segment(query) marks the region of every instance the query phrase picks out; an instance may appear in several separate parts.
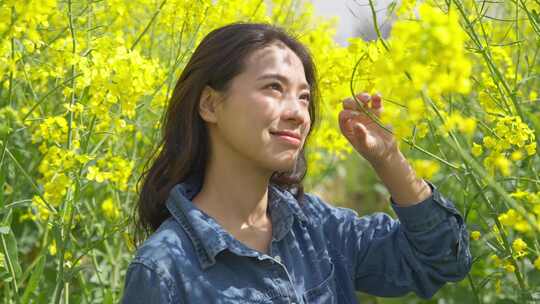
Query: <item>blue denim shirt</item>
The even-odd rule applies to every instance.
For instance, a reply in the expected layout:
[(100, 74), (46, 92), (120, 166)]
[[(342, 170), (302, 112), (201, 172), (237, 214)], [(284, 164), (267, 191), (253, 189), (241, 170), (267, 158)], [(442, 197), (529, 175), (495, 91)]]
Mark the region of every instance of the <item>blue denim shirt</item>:
[(166, 204), (171, 215), (138, 249), (127, 270), (122, 303), (318, 303), (357, 303), (355, 290), (388, 297), (400, 296), (412, 291), (422, 298), (429, 298), (448, 281), (459, 281), (469, 272), (471, 264), (467, 231), (462, 218), (450, 200), (442, 195), (432, 183), (426, 180), (432, 191), (432, 195), (418, 204), (408, 207), (399, 207), (390, 196), (390, 203), (400, 220), (395, 220), (385, 213), (377, 213), (360, 217), (354, 210), (329, 204), (316, 195), (307, 193), (303, 204), (299, 203), (290, 192), (273, 185), (269, 185), (269, 213), (272, 223), (272, 239), (269, 254), (262, 253), (245, 245), (230, 234), (213, 218), (195, 206), (191, 200), (201, 188), (201, 180), (192, 178), (173, 187)]

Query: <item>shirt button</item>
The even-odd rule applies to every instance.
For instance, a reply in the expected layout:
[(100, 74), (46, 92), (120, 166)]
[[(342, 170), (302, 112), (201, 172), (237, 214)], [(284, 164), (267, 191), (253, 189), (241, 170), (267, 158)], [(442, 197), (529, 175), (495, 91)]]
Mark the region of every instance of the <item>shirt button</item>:
[(281, 258), (279, 255), (275, 257), (275, 259), (277, 262), (281, 262)]

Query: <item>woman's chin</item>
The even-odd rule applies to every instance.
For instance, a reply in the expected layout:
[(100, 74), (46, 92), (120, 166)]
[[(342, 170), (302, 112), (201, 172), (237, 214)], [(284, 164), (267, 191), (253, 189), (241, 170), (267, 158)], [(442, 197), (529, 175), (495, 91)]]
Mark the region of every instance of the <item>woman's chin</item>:
[(291, 157), (289, 158), (282, 158), (274, 161), (272, 166), (275, 172), (276, 171), (285, 172), (294, 170), (294, 169), (296, 162), (296, 157)]

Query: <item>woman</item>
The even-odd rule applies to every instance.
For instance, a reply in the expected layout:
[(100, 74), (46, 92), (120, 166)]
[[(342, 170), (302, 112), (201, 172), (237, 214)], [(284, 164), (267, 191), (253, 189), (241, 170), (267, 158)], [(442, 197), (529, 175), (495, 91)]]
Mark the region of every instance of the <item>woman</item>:
[[(282, 30), (271, 25), (238, 23), (225, 26), (208, 34), (196, 49), (177, 83), (166, 114), (160, 152), (144, 176), (138, 205), (139, 227), (150, 235), (139, 248), (127, 271), (123, 303), (355, 303), (355, 289), (379, 296), (399, 296), (411, 291), (428, 299), (447, 281), (459, 281), (469, 272), (471, 260), (468, 245), (468, 235), (462, 218), (450, 201), (441, 195), (433, 184), (415, 176), (391, 134), (370, 121), (350, 98), (345, 100), (339, 118), (340, 130), (358, 152), (369, 161), (391, 194), (390, 203), (401, 221), (394, 220), (382, 212), (360, 218), (352, 209), (332, 206), (315, 195), (303, 192), (301, 183), (306, 171), (304, 145), (317, 120), (317, 89), (314, 65), (306, 48)], [(383, 109), (381, 97), (361, 94), (357, 97), (377, 116)]]

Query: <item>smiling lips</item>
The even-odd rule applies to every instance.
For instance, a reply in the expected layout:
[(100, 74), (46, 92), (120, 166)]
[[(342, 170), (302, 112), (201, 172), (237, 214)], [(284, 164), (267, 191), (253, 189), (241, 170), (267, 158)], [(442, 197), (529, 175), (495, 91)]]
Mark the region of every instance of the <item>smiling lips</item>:
[(285, 142), (286, 142), (297, 147), (300, 146), (301, 142), (300, 135), (296, 133), (289, 131), (279, 131), (281, 132), (276, 132), (270, 133), (273, 135)]

